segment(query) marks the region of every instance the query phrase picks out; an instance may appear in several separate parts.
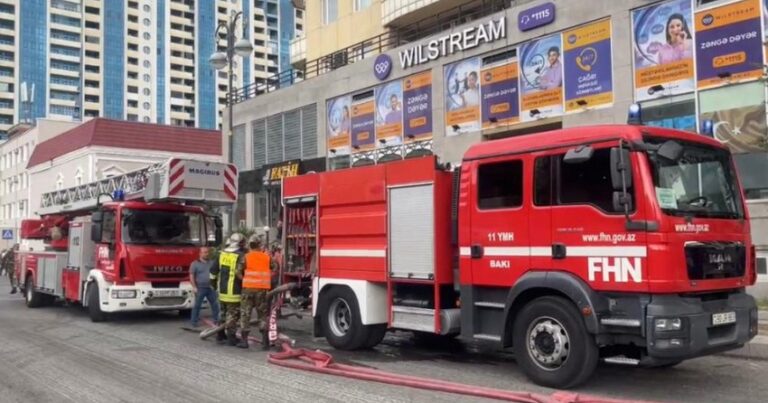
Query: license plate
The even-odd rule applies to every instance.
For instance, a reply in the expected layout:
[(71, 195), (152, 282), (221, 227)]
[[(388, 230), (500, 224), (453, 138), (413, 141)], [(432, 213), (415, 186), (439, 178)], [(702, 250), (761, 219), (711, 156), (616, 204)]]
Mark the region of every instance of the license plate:
[(735, 312), (725, 312), (723, 313), (717, 313), (712, 315), (712, 324), (715, 326), (730, 324), (736, 322), (736, 316)]
[(153, 296), (156, 297), (177, 297), (181, 295), (181, 291), (179, 290), (157, 290), (153, 291)]

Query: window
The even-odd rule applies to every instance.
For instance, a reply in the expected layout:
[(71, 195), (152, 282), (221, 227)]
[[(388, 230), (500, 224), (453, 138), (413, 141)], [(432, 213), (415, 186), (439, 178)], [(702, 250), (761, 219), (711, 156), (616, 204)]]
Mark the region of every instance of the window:
[(145, 102), (143, 103), (143, 107), (145, 110), (149, 110), (151, 107), (150, 103), (149, 102)]
[(147, 60), (146, 59), (143, 63), (143, 66), (146, 68), (151, 68), (151, 62)]
[(486, 164), (480, 165), (478, 169), (478, 205), (480, 209), (510, 208), (522, 206), (523, 187), (523, 166), (522, 161), (516, 160), (498, 163)]
[(338, 0), (322, 0), (323, 12), (323, 23), (328, 24), (332, 23), (336, 21), (338, 17)]
[(147, 4), (146, 3), (143, 7), (143, 11), (146, 12), (150, 12), (151, 10), (151, 6)]
[(146, 40), (150, 40), (151, 38), (151, 34), (147, 32), (143, 33), (143, 38)]
[(146, 54), (150, 54), (151, 52), (151, 48), (148, 46), (144, 46), (143, 48), (143, 52)]
[(147, 96), (151, 95), (151, 90), (149, 88), (145, 88), (143, 89), (143, 93), (146, 97)]
[(534, 175), (534, 204), (538, 206), (550, 206), (552, 203), (552, 157), (547, 156), (545, 157), (540, 157), (535, 160)]
[(562, 155), (558, 157), (559, 163), (559, 204), (585, 204), (592, 205), (605, 212), (616, 212), (613, 207), (613, 187), (611, 182), (610, 163), (610, 148), (595, 149), (593, 155), (588, 161), (576, 164), (565, 164)]
[(696, 123), (696, 108), (694, 98), (690, 95), (678, 97), (672, 97), (659, 100), (650, 101), (642, 103), (643, 124), (649, 126), (665, 127), (666, 128), (697, 132)]
[(355, 0), (354, 2), (355, 8), (354, 6), (354, 11), (359, 11), (363, 10), (367, 8), (371, 5), (372, 0)]
[(756, 271), (758, 275), (764, 275), (764, 276), (768, 275), (768, 258), (764, 257), (757, 257), (756, 264)]
[(146, 26), (150, 26), (151, 24), (151, 20), (147, 18), (144, 18), (143, 20), (143, 24)]
[(151, 76), (149, 74), (145, 74), (144, 73), (143, 78), (145, 82), (150, 82), (151, 80)]

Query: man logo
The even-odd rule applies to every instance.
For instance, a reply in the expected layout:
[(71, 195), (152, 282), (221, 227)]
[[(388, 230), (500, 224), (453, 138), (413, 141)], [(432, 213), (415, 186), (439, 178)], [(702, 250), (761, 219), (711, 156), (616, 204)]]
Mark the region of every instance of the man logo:
[(714, 19), (713, 15), (709, 14), (706, 14), (702, 19), (702, 24), (706, 26), (707, 26), (711, 25), (714, 21)]
[(391, 59), (388, 55), (384, 54), (380, 54), (375, 60), (374, 65), (374, 73), (376, 78), (380, 80), (384, 80), (388, 77), (391, 72), (393, 63)]

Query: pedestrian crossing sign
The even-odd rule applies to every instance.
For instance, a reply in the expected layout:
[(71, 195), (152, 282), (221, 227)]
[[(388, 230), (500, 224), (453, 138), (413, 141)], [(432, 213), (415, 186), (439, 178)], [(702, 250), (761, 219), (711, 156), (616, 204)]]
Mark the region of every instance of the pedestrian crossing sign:
[(13, 230), (9, 229), (2, 229), (2, 239), (5, 240), (10, 240), (14, 239), (13, 234)]

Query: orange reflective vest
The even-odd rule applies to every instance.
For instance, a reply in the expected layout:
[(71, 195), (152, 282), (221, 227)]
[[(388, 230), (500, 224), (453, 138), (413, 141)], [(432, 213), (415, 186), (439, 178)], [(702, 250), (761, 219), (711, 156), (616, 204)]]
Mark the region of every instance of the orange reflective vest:
[(246, 256), (246, 265), (243, 280), (243, 288), (246, 289), (270, 290), (271, 286), (270, 258), (268, 254), (260, 251), (254, 251), (248, 253)]

